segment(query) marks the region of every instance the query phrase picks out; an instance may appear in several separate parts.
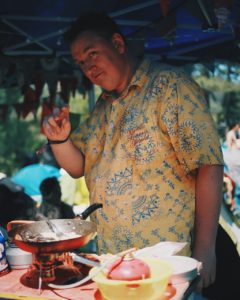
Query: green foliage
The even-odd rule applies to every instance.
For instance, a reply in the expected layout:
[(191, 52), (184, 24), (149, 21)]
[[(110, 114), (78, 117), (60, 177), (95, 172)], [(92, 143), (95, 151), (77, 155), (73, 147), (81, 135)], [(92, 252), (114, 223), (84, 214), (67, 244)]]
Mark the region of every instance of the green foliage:
[[(27, 157), (35, 154), (38, 149), (46, 143), (46, 137), (40, 132), (41, 107), (39, 107), (36, 120), (31, 112), (25, 119), (18, 119), (16, 113), (13, 108), (9, 106), (10, 110), (5, 121), (0, 123), (0, 171), (10, 176), (23, 167)], [(80, 93), (77, 92), (75, 97), (70, 97), (70, 118), (73, 130), (77, 127), (79, 123), (84, 121), (88, 113), (88, 99), (83, 97)]]
[(5, 122), (0, 123), (0, 171), (10, 176), (17, 170), (22, 167), (26, 159), (27, 155), (33, 154), (45, 141), (44, 136), (40, 132), (39, 120), (34, 120), (33, 116), (29, 116), (25, 119), (18, 119), (15, 113), (12, 110), (7, 117)]
[(219, 131), (220, 137), (224, 140), (226, 131), (232, 123), (239, 123), (240, 121), (240, 65), (236, 63), (224, 62), (214, 62), (207, 64), (197, 64), (192, 67), (192, 76), (205, 91), (208, 100), (210, 105), (210, 109)]

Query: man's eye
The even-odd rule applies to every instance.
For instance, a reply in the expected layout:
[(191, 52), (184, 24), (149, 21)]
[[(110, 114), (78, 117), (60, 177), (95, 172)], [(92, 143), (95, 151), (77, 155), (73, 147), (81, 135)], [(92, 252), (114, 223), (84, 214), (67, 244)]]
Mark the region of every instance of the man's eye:
[(76, 58), (75, 63), (75, 64), (81, 67), (84, 65), (84, 61), (82, 60), (77, 60)]
[(95, 51), (92, 52), (88, 55), (92, 58), (96, 58), (97, 56), (97, 52)]

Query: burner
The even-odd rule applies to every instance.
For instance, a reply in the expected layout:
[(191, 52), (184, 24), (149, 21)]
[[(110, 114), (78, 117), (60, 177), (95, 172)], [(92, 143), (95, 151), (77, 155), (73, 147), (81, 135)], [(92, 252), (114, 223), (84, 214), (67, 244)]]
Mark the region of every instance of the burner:
[(58, 254), (51, 254), (48, 253), (46, 254), (35, 255), (35, 259), (33, 263), (36, 267), (39, 273), (39, 275), (42, 279), (43, 283), (46, 283), (54, 281), (56, 279), (55, 274), (55, 269), (57, 265), (58, 259)]
[(20, 280), (22, 284), (29, 287), (38, 289), (42, 287), (47, 288), (49, 282), (59, 285), (67, 285), (78, 281), (82, 279), (87, 276), (89, 271), (90, 267), (77, 263), (73, 262), (71, 255), (68, 253), (59, 254), (59, 253), (49, 253), (45, 254), (41, 254), (35, 255), (34, 262), (27, 271), (21, 278)]

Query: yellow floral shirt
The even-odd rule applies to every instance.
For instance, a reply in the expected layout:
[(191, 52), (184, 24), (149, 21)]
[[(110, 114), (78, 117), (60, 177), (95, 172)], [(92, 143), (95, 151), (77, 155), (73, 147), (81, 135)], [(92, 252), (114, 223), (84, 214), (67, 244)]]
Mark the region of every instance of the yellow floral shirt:
[[(191, 243), (191, 232), (194, 221), (195, 199), (195, 181), (194, 170), (203, 165), (223, 164), (221, 148), (214, 124), (205, 102), (203, 93), (196, 83), (180, 71), (145, 59), (139, 67), (125, 92), (117, 99), (105, 92), (100, 96), (90, 117), (85, 123), (72, 134), (72, 140), (85, 156), (85, 178), (90, 194), (90, 203), (101, 202), (104, 208), (93, 214), (93, 218), (98, 226), (98, 245), (100, 253), (115, 253), (134, 246), (140, 248), (152, 245), (162, 241), (188, 242), (189, 247)], [(186, 247), (185, 254), (190, 254), (190, 248)]]

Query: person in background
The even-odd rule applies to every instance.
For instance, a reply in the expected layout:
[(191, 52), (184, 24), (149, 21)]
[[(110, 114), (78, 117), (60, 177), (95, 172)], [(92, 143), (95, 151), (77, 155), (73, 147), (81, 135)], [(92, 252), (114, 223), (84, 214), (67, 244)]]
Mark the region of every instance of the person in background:
[(202, 262), (201, 281), (199, 288), (208, 286), (214, 281), (216, 267), (215, 244), (222, 193), (223, 173), (223, 161), (219, 139), (202, 91), (198, 85), (183, 72), (172, 67), (147, 59), (139, 60), (130, 53), (125, 38), (114, 21), (103, 13), (91, 13), (80, 16), (64, 36), (69, 43), (73, 59), (92, 83), (100, 86), (103, 90), (88, 120), (72, 133), (67, 108), (63, 108), (44, 120), (43, 127), (57, 161), (73, 178), (84, 176), (90, 193), (90, 202), (101, 202), (104, 208), (93, 214), (93, 220), (97, 223), (98, 243), (98, 253), (115, 253), (131, 247), (143, 248), (164, 241), (187, 242), (183, 255), (192, 256)]
[(65, 203), (61, 200), (61, 187), (59, 182), (57, 178), (55, 177), (52, 177), (44, 179), (40, 185), (40, 189), (42, 196), (42, 200), (37, 212), (35, 220), (56, 219), (68, 219), (76, 217), (71, 206)]
[(239, 124), (233, 123), (235, 124), (230, 125), (229, 130), (226, 134), (226, 141), (227, 147), (229, 150), (233, 150), (240, 149), (240, 146), (238, 140), (239, 140), (238, 138)]

